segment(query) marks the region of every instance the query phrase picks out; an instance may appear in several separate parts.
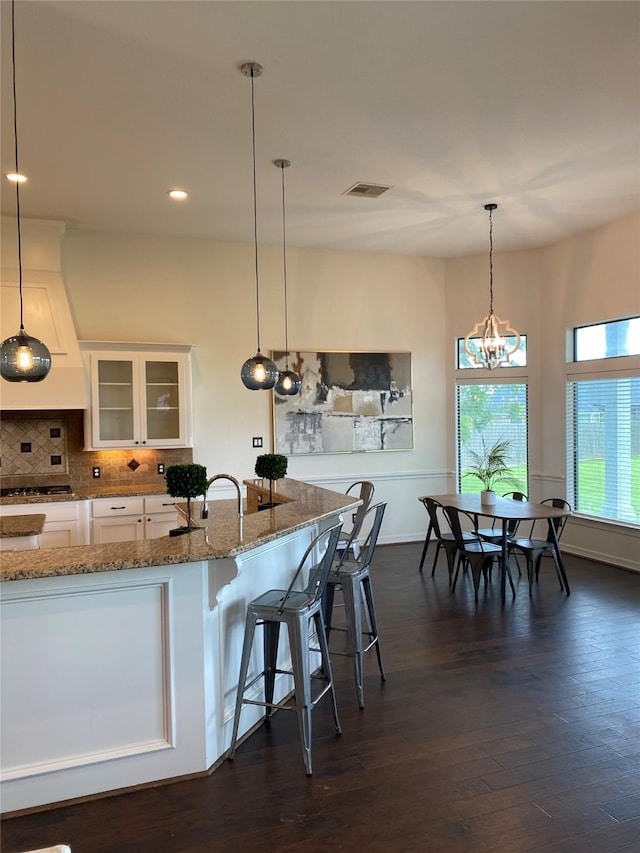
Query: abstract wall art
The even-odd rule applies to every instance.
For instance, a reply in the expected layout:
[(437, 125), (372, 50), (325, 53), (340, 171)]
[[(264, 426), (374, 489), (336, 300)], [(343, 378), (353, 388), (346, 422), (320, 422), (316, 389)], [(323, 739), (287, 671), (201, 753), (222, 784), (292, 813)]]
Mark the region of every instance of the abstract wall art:
[[(397, 450), (413, 449), (413, 426), (411, 372), (411, 354), (407, 352), (317, 352), (293, 351), (288, 354), (289, 367), (300, 375), (303, 387), (298, 395), (282, 397), (274, 393), (274, 420), (275, 452), (290, 455)], [(285, 352), (273, 350), (272, 357), (280, 369), (285, 368)]]

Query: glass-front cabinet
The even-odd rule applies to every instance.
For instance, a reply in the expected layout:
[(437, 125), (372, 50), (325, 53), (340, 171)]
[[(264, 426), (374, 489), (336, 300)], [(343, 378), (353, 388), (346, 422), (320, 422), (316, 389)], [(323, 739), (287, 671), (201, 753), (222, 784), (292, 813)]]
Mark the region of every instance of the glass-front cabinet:
[[(90, 449), (117, 448), (142, 446), (151, 447), (178, 447), (191, 446), (191, 383), (190, 346), (181, 346), (131, 351), (131, 344), (123, 345), (129, 349), (120, 349), (112, 343), (107, 350), (85, 349), (84, 353), (89, 372), (91, 385), (91, 407), (85, 417), (85, 448)], [(83, 349), (89, 345), (83, 342)]]

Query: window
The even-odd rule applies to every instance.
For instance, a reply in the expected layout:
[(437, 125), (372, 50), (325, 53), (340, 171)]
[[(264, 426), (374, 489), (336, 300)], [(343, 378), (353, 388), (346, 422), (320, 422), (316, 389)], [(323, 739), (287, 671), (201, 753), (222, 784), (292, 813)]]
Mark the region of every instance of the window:
[[(517, 350), (511, 355), (507, 362), (501, 365), (500, 369), (511, 367), (522, 367), (526, 366), (527, 346), (526, 335), (522, 334), (520, 337), (520, 343)], [(469, 369), (480, 368), (480, 365), (473, 362), (464, 347), (464, 338), (459, 338), (457, 349), (457, 363), (458, 369)], [(469, 345), (475, 352), (479, 351), (477, 339), (469, 339)], [(513, 346), (517, 338), (508, 336), (505, 340)]]
[(470, 384), (459, 384), (457, 388), (457, 438), (458, 490), (463, 493), (479, 492), (483, 486), (473, 477), (464, 475), (465, 470), (472, 463), (470, 451), (482, 453), (484, 444), (488, 449), (498, 440), (509, 440), (509, 465), (513, 474), (513, 481), (498, 485), (496, 491), (500, 494), (514, 490), (528, 492), (528, 408), (526, 383), (504, 383), (496, 384), (474, 383)]
[(568, 485), (570, 498), (577, 512), (609, 520), (640, 524), (640, 378), (636, 367), (627, 368), (624, 362), (614, 372), (612, 363), (605, 360), (640, 354), (640, 317), (574, 328), (574, 363), (597, 359), (592, 371), (570, 376), (567, 386)]
[(621, 320), (607, 322), (578, 327), (574, 328), (574, 361), (578, 362), (588, 360), (640, 354), (640, 316)]

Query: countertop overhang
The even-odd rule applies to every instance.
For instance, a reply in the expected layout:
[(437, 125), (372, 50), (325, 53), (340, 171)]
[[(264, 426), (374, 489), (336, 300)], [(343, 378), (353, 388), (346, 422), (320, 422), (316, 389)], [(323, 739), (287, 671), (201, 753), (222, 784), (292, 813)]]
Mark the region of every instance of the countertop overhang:
[(24, 514), (4, 517), (0, 517), (0, 538), (26, 537), (40, 535), (43, 529), (46, 517), (45, 514), (36, 513), (32, 514)]
[(9, 581), (101, 572), (203, 561), (233, 557), (320, 521), (354, 509), (361, 504), (360, 499), (288, 478), (278, 481), (278, 492), (289, 501), (271, 509), (238, 517), (236, 500), (216, 500), (210, 502), (206, 528), (198, 529), (184, 535), (134, 542), (126, 542), (2, 553), (0, 560), (0, 581)]

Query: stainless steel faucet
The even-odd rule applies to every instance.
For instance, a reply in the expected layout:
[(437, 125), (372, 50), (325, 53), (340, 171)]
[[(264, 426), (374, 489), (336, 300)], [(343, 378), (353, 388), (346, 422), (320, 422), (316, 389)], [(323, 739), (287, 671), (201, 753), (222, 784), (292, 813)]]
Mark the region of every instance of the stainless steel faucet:
[[(238, 480), (231, 475), (221, 473), (210, 478), (207, 483), (207, 490), (214, 481), (221, 479), (228, 480), (233, 483), (237, 491), (238, 509), (238, 518), (243, 516), (241, 487)], [(208, 519), (209, 505), (205, 493), (203, 506), (201, 513), (201, 519)]]

